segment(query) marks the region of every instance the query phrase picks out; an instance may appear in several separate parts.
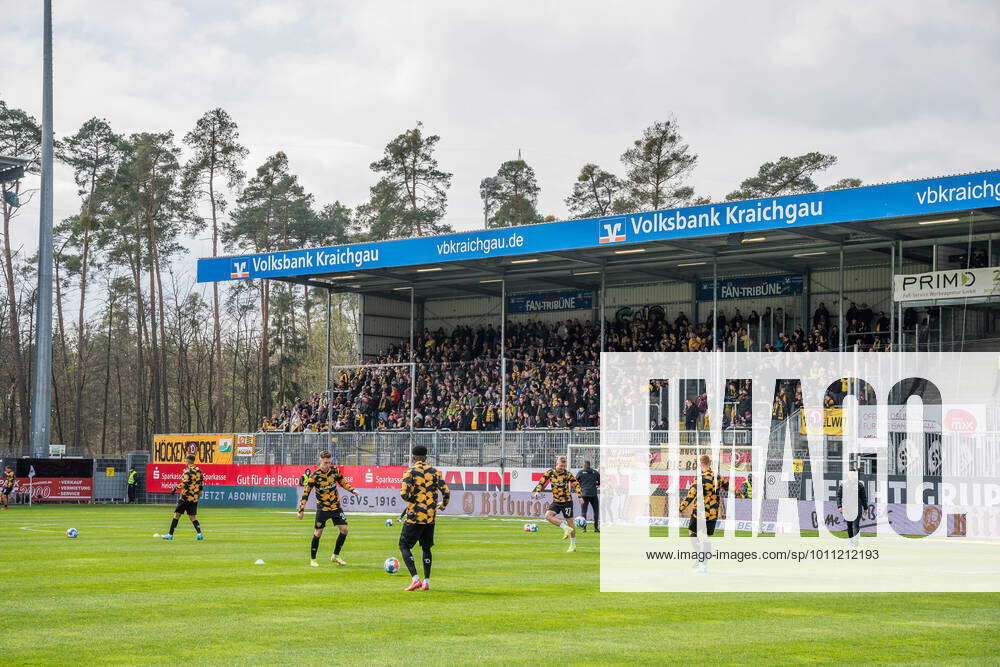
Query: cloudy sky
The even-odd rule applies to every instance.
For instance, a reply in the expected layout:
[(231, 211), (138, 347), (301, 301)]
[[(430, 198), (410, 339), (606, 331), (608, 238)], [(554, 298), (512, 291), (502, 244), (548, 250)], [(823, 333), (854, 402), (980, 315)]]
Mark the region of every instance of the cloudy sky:
[[(440, 138), (438, 156), (441, 167), (454, 173), (447, 219), (458, 230), (482, 226), (478, 182), (520, 151), (539, 174), (541, 213), (566, 217), (565, 198), (580, 167), (587, 161), (621, 172), (618, 157), (647, 125), (673, 114), (700, 160), (691, 181), (697, 192), (720, 199), (766, 160), (818, 149), (841, 158), (820, 184), (855, 175), (869, 183), (999, 167), (997, 110), (1000, 106), (1000, 4), (991, 0), (946, 3), (794, 2), (492, 2), (176, 1), (55, 0), (55, 132), (64, 137), (91, 116), (105, 117), (118, 132), (173, 130), (180, 138), (204, 111), (220, 105), (239, 123), (250, 172), (267, 156), (282, 149), (317, 202), (362, 203), (374, 179), (368, 167), (389, 139), (420, 120)], [(0, 98), (41, 118), (41, 1), (9, 0), (0, 29), (5, 64), (0, 69)], [(56, 173), (55, 208), (57, 220), (76, 211), (79, 202), (69, 172)], [(38, 208), (29, 207), (19, 219), (16, 239), (27, 249), (36, 245)], [(206, 243), (194, 240), (192, 254), (206, 254)]]

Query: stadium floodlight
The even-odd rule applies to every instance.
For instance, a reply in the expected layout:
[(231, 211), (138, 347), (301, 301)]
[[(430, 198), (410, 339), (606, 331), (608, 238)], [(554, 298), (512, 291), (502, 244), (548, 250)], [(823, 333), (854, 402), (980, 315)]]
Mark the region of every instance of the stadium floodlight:
[(491, 279), (479, 280), (480, 284), (493, 283), (503, 282), (501, 281), (504, 279), (498, 278), (496, 279)]
[(585, 271), (575, 272), (574, 271), (572, 275), (577, 276), (588, 275), (592, 275), (600, 273), (600, 271), (595, 270), (591, 270), (589, 271)]
[(811, 256), (824, 255), (828, 253), (825, 251), (816, 251), (812, 252), (805, 252), (801, 253), (793, 254), (793, 257), (797, 258)]
[(680, 267), (684, 267), (699, 266), (705, 265), (708, 263), (704, 261), (699, 261), (697, 262), (680, 263), (676, 266)]
[(647, 250), (644, 248), (636, 248), (632, 249), (615, 250), (614, 253), (619, 255), (626, 254), (641, 253)]
[(426, 272), (431, 272), (442, 271), (444, 267), (431, 267), (429, 268), (425, 268), (417, 269), (417, 272), (423, 273)]
[(14, 182), (24, 177), (26, 168), (30, 161), (25, 159), (0, 156), (0, 183)]
[(332, 276), (328, 279), (333, 280), (343, 280), (356, 278), (357, 276), (353, 275), (336, 276)]
[(538, 262), (538, 258), (527, 258), (525, 259), (511, 260), (510, 264), (522, 264)]
[(742, 239), (742, 243), (754, 243), (766, 241), (767, 237), (765, 236), (761, 236), (757, 237), (746, 238)]
[(919, 221), (917, 225), (930, 225), (950, 223), (958, 222), (961, 220), (958, 218), (947, 218), (945, 219), (931, 220)]
[(403, 287), (399, 287), (393, 288), (393, 291), (408, 291), (413, 289), (413, 287), (411, 286), (407, 286)]

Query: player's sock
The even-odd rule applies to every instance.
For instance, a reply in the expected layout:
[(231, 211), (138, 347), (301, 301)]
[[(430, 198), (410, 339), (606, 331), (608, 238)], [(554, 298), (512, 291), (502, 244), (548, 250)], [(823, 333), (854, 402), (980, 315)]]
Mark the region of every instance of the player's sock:
[(339, 534), (337, 538), (335, 546), (334, 555), (339, 555), (343, 546), (343, 545), (347, 538), (347, 534)]
[(311, 559), (315, 560), (319, 545), (320, 541), (320, 536), (314, 535), (312, 539), (311, 546)]
[(178, 523), (178, 519), (174, 519), (173, 518), (169, 529), (169, 534), (173, 536), (176, 527)]
[(575, 537), (571, 537), (569, 541), (570, 541), (570, 545), (575, 547), (576, 543), (576, 539)]
[(402, 557), (403, 555), (403, 560), (412, 578), (413, 577), (418, 578), (413, 556), (411, 549), (401, 544), (400, 547)]
[(423, 569), (424, 579), (429, 580), (431, 570), (432, 560), (432, 554), (430, 549), (423, 549), (422, 555), (423, 559)]
[(193, 523), (192, 524), (198, 534), (201, 534), (201, 530), (199, 521), (195, 520), (191, 522)]

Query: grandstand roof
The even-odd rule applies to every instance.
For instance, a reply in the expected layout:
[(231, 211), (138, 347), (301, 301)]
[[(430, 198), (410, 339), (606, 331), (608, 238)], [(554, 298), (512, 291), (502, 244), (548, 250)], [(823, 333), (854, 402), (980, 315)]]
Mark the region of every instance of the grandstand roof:
[(603, 270), (607, 285), (674, 280), (691, 282), (712, 277), (716, 264), (720, 276), (795, 272), (839, 266), (841, 246), (848, 265), (887, 263), (891, 244), (898, 241), (906, 259), (930, 263), (930, 242), (961, 244), (1000, 232), (1000, 171), (990, 171), (806, 194), (721, 203), (652, 212), (342, 246), (199, 259), (198, 282), (271, 278), (331, 289), (409, 299), (409, 287), (419, 296), (429, 298), (466, 295), (499, 295), (502, 278), (508, 292), (569, 288), (592, 289), (600, 285)]

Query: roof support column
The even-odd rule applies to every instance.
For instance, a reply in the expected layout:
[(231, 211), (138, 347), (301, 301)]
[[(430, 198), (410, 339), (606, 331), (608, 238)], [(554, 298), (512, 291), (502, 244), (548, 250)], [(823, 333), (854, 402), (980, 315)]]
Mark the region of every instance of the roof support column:
[(327, 431), (328, 435), (332, 433), (333, 421), (333, 406), (334, 392), (332, 384), (331, 359), (332, 361), (332, 289), (326, 288), (327, 293), (326, 316), (326, 386), (327, 394), (326, 398), (327, 412)]
[(414, 419), (415, 414), (416, 372), (416, 360), (414, 348), (414, 288), (411, 284), (410, 289), (409, 339), (410, 382), (410, 396), (409, 419), (410, 443), (412, 449), (413, 445)]
[(326, 314), (326, 338), (325, 365), (326, 387), (328, 391), (331, 390), (331, 372), (332, 322), (332, 291), (327, 287)]
[(838, 290), (838, 308), (839, 312), (838, 317), (838, 346), (841, 351), (845, 348), (846, 338), (844, 324), (845, 313), (844, 302), (844, 247), (842, 241), (839, 250), (839, 267)]
[(362, 293), (358, 293), (358, 332), (357, 336), (358, 344), (357, 363), (364, 363), (365, 334), (364, 332), (365, 326), (365, 302), (366, 296)]
[(500, 335), (500, 359), (499, 368), (501, 376), (501, 398), (499, 404), (501, 415), (500, 468), (502, 477), (506, 465), (506, 432), (507, 398), (505, 344), (506, 296), (506, 281), (503, 277), (501, 281)]
[(713, 350), (718, 348), (719, 343), (718, 338), (718, 319), (719, 315), (717, 310), (718, 306), (718, 282), (717, 259), (713, 259), (713, 297), (712, 322)]
[(890, 342), (894, 351), (898, 349), (897, 345), (896, 318), (896, 311), (894, 293), (894, 281), (896, 264), (895, 253), (895, 244), (890, 242), (890, 254), (891, 262), (889, 286), (890, 296)]
[(603, 353), (605, 349), (605, 323), (606, 301), (606, 270), (602, 264), (601, 273), (601, 281), (599, 295), (599, 309), (598, 313), (600, 330), (600, 338), (599, 342), (600, 348), (600, 352)]

